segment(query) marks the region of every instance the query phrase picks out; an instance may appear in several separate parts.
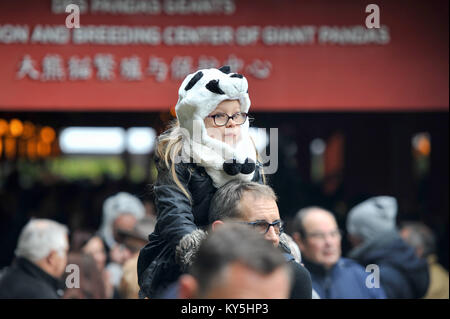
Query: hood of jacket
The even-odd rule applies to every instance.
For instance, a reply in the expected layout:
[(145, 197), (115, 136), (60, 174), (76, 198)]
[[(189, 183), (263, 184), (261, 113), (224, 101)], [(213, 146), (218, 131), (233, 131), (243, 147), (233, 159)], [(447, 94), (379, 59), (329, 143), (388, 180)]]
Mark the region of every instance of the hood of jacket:
[[(423, 260), (418, 258), (415, 254), (414, 249), (409, 246), (404, 242), (396, 231), (392, 231), (379, 234), (374, 239), (364, 243), (351, 251), (348, 256), (349, 257), (356, 260), (360, 263), (365, 266), (369, 264), (377, 264), (381, 268), (385, 265), (392, 267), (403, 274), (410, 284), (415, 293), (416, 298), (423, 296), (422, 292), (427, 288), (429, 279), (427, 263)], [(382, 280), (383, 274), (380, 274)]]

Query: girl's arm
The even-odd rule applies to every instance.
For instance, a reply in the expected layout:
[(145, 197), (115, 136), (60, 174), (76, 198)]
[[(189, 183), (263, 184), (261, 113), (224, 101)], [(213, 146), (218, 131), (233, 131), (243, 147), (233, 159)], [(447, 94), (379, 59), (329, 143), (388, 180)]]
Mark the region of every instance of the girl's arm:
[[(192, 211), (192, 206), (189, 199), (175, 183), (172, 178), (171, 173), (168, 169), (159, 169), (157, 181), (154, 187), (155, 199), (155, 203), (158, 215), (155, 229), (164, 240), (169, 243), (170, 247), (174, 249), (178, 244), (183, 236), (192, 232), (198, 228), (194, 222), (194, 217)], [(188, 184), (190, 177), (190, 173), (186, 164), (176, 164), (175, 169), (176, 173), (180, 182), (189, 194)]]

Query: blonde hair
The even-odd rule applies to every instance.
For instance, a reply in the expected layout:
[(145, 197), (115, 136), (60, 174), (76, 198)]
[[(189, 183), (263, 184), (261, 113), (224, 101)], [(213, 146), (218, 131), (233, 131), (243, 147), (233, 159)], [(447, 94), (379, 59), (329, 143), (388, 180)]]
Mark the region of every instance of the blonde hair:
[[(177, 156), (181, 156), (181, 154), (183, 143), (183, 138), (186, 138), (177, 118), (169, 123), (169, 128), (159, 136), (157, 142), (156, 155), (163, 163), (168, 170), (170, 170), (173, 179), (175, 183), (191, 202), (191, 197), (188, 191), (184, 187), (180, 181), (176, 173), (175, 166), (175, 160)], [(261, 162), (260, 157), (255, 144), (252, 138), (250, 138), (255, 148), (257, 161)], [(262, 175), (263, 184), (266, 184), (266, 179), (262, 166), (260, 174)]]
[(140, 288), (138, 282), (137, 268), (138, 254), (125, 262), (123, 266), (123, 274), (118, 289), (121, 296), (126, 299), (139, 299), (139, 290)]
[(191, 197), (180, 181), (176, 173), (175, 166), (175, 158), (181, 155), (181, 153), (183, 142), (183, 134), (177, 118), (169, 123), (169, 128), (158, 137), (156, 152), (156, 156), (161, 160), (162, 160), (168, 170), (170, 170), (173, 179), (175, 183), (191, 202)]

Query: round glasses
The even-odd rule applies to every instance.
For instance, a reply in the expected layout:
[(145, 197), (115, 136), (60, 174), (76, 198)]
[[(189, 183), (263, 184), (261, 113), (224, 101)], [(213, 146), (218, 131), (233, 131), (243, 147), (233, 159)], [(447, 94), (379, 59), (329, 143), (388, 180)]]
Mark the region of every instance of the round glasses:
[(228, 114), (222, 113), (218, 113), (214, 115), (213, 115), (207, 117), (213, 118), (213, 120), (216, 126), (224, 126), (228, 124), (229, 119), (232, 119), (236, 125), (241, 125), (245, 123), (248, 117), (248, 113), (239, 112), (229, 116)]

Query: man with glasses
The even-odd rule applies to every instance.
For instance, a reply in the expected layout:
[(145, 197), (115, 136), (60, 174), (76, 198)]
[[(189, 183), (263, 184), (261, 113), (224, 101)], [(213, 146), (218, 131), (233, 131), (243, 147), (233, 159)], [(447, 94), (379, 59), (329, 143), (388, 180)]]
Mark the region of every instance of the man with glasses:
[[(210, 231), (214, 232), (225, 224), (235, 223), (236, 224), (246, 224), (263, 235), (265, 239), (272, 243), (273, 246), (278, 248), (283, 252), (288, 266), (292, 270), (293, 278), (290, 289), (289, 297), (292, 299), (312, 299), (312, 288), (311, 277), (307, 269), (295, 261), (294, 257), (289, 252), (288, 244), (283, 232), (283, 225), (279, 214), (276, 195), (269, 186), (260, 184), (253, 182), (247, 182), (239, 180), (232, 180), (218, 189), (212, 198), (209, 211), (209, 215)], [(179, 263), (187, 265), (188, 270), (193, 263), (197, 254), (195, 247), (189, 242), (182, 239), (177, 247), (176, 256)], [(157, 298), (170, 299), (177, 298), (179, 295), (180, 282), (171, 285)], [(198, 241), (204, 241), (204, 238), (197, 238)]]
[(268, 241), (261, 239), (261, 236), (244, 225), (235, 223), (229, 223), (210, 233), (200, 246), (196, 257), (188, 273), (181, 276), (179, 280), (179, 298), (184, 299), (198, 298), (205, 299), (285, 299), (289, 297), (292, 272), (286, 263), (283, 254)]
[(313, 287), (322, 299), (336, 299), (347, 298), (351, 299), (386, 298), (384, 291), (381, 287), (377, 288), (372, 285), (367, 285), (367, 279), (371, 272), (366, 273), (363, 267), (351, 260), (341, 257), (341, 232), (338, 228), (337, 223), (333, 214), (319, 207), (308, 207), (300, 210), (294, 218), (293, 233), (293, 237), (300, 248), (305, 266), (311, 273)]
[(293, 272), (294, 276), (290, 294), (290, 299), (311, 299), (312, 295), (311, 277), (306, 268), (296, 262), (289, 252), (288, 244), (283, 235), (283, 224), (280, 217), (275, 194), (269, 186), (256, 183), (234, 180), (229, 182), (217, 190), (211, 201), (209, 213), (209, 221), (213, 231), (225, 223), (235, 223), (246, 224), (252, 227), (257, 231), (264, 235), (264, 238), (272, 243), (275, 247), (279, 247), (285, 254), (286, 259)]

